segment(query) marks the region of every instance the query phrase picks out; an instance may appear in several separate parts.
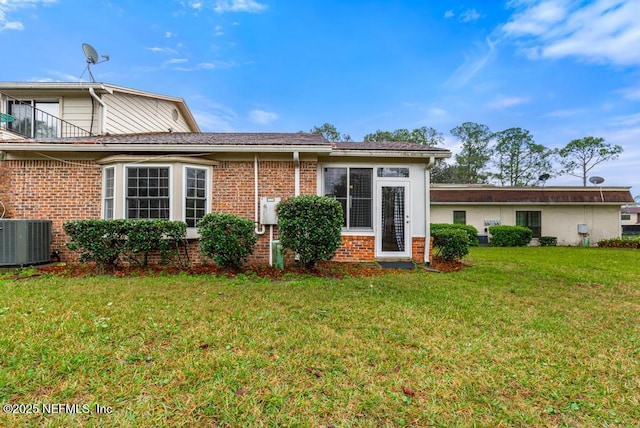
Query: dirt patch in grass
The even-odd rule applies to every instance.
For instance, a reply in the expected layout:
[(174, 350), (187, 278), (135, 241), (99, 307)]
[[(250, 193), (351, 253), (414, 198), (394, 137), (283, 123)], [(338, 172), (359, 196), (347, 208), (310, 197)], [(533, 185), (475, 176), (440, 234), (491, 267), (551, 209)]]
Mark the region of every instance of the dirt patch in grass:
[[(213, 275), (234, 278), (240, 275), (253, 276), (275, 280), (279, 280), (286, 276), (297, 275), (302, 276), (307, 275), (326, 278), (370, 277), (392, 273), (405, 273), (409, 270), (401, 269), (386, 269), (375, 263), (319, 262), (314, 269), (310, 270), (302, 266), (288, 266), (283, 270), (268, 266), (248, 266), (238, 270), (224, 269), (212, 264), (204, 265), (195, 265), (187, 267), (180, 267), (168, 265), (153, 265), (144, 267), (134, 266), (120, 266), (103, 274), (118, 277), (137, 277), (171, 275), (185, 274), (190, 275)], [(53, 265), (41, 266), (32, 276), (38, 276), (44, 274), (51, 274), (62, 277), (79, 277), (94, 276), (98, 271), (95, 264), (71, 264), (62, 263)], [(435, 272), (450, 272), (459, 271), (468, 265), (464, 261), (448, 262), (435, 258), (427, 270)], [(423, 271), (424, 267), (417, 265), (414, 271)]]

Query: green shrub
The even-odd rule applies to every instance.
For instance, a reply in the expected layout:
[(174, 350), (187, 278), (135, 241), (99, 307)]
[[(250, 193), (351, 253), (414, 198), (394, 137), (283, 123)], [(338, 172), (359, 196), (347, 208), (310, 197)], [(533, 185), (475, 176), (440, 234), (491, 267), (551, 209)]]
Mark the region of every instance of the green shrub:
[(529, 244), (532, 238), (532, 231), (528, 228), (520, 226), (514, 226), (498, 225), (489, 227), (489, 232), (491, 235), (491, 245), (498, 247), (510, 247), (525, 246)]
[(118, 262), (121, 254), (124, 248), (125, 236), (122, 230), (122, 222), (125, 220), (81, 220), (79, 221), (70, 221), (63, 224), (63, 227), (70, 241), (65, 244), (72, 251), (80, 252), (79, 262), (95, 261), (100, 271), (104, 271), (108, 267), (114, 267)]
[(301, 261), (308, 269), (312, 269), (317, 261), (332, 259), (341, 244), (341, 233), (343, 221), (343, 211), (339, 202), (333, 198), (313, 195), (304, 195), (291, 198), (279, 203), (277, 209), (280, 238), (283, 247), (299, 254)]
[(454, 261), (460, 259), (469, 253), (469, 239), (468, 234), (465, 230), (458, 228), (437, 228), (434, 231), (432, 228), (432, 236), (434, 239), (433, 245), (437, 248), (435, 255), (447, 261)]
[(146, 265), (148, 261), (148, 254), (153, 251), (159, 251), (163, 262), (167, 261), (170, 256), (178, 251), (178, 246), (185, 241), (186, 229), (186, 224), (182, 222), (163, 220), (137, 220), (117, 219), (115, 220), (88, 220), (70, 221), (63, 224), (64, 229), (70, 240), (66, 245), (72, 251), (80, 252), (80, 262), (95, 261), (100, 271), (104, 271), (108, 267), (113, 268), (124, 260), (140, 265)]
[(640, 237), (635, 238), (619, 238), (605, 239), (597, 242), (598, 247), (611, 248), (629, 248), (640, 249)]
[(123, 255), (136, 264), (143, 266), (147, 266), (149, 253), (159, 251), (163, 264), (179, 253), (179, 244), (186, 238), (186, 223), (178, 221), (137, 219), (135, 220), (122, 220), (123, 224), (123, 233), (127, 238), (124, 244), (124, 250)]
[(478, 231), (473, 225), (455, 224), (438, 223), (436, 224), (431, 224), (430, 228), (432, 235), (436, 231), (444, 229), (457, 230), (463, 230), (467, 233), (470, 246), (479, 246)]
[(247, 258), (252, 253), (258, 237), (254, 234), (254, 224), (251, 220), (231, 214), (227, 214), (211, 213), (206, 215), (199, 221), (197, 225), (200, 236), (199, 249), (202, 254), (213, 259), (217, 265), (227, 268), (240, 268)]
[(549, 236), (541, 236), (538, 240), (541, 246), (556, 246), (557, 244), (557, 237)]

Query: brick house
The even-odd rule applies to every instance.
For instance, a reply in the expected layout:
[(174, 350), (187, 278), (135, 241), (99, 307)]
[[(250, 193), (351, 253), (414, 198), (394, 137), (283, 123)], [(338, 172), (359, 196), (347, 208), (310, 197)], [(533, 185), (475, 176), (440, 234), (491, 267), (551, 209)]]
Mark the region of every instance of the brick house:
[(163, 218), (186, 221), (191, 242), (190, 256), (197, 257), (197, 221), (208, 212), (230, 213), (253, 219), (259, 239), (250, 262), (264, 264), (270, 261), (270, 240), (277, 236), (277, 226), (266, 224), (263, 218), (263, 205), (276, 198), (284, 199), (301, 194), (316, 194), (334, 197), (341, 202), (345, 212), (342, 245), (334, 259), (341, 261), (369, 261), (377, 259), (410, 259), (424, 263), (429, 263), (429, 251), (425, 249), (425, 242), (429, 242), (430, 170), (436, 160), (450, 156), (449, 150), (408, 143), (329, 143), (320, 135), (301, 133), (234, 133), (157, 132), (75, 137), (45, 137), (34, 139), (7, 139), (0, 141), (0, 199), (6, 208), (5, 219), (51, 219), (53, 230), (52, 249), (60, 250), (63, 260), (74, 257), (65, 247), (66, 238), (62, 225), (68, 220), (110, 218)]

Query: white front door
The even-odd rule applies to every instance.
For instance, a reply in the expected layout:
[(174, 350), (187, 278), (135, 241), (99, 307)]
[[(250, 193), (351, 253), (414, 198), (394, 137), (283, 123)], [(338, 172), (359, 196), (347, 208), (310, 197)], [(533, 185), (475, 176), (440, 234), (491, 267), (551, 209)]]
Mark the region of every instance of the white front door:
[(385, 258), (410, 258), (412, 254), (410, 203), (409, 183), (396, 181), (377, 181), (377, 194), (376, 245), (376, 257)]

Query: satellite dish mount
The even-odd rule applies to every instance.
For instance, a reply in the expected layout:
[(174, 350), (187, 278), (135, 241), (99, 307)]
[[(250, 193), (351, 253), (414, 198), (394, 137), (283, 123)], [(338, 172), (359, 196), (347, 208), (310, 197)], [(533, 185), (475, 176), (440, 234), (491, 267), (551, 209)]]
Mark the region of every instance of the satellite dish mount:
[[(86, 43), (82, 43), (82, 48), (86, 58), (87, 66), (87, 70), (90, 76), (92, 82), (96, 82), (95, 81), (94, 77), (91, 71), (91, 65), (95, 65), (110, 60), (109, 55), (104, 55), (100, 57), (95, 49), (90, 45)], [(102, 58), (102, 60), (99, 59)]]
[[(589, 182), (593, 184), (594, 185), (599, 185), (603, 183), (605, 181), (603, 177), (597, 176), (593, 176), (589, 178)], [(601, 186), (600, 189), (600, 191), (601, 201), (604, 202), (604, 198)]]

